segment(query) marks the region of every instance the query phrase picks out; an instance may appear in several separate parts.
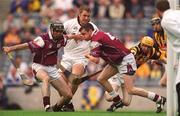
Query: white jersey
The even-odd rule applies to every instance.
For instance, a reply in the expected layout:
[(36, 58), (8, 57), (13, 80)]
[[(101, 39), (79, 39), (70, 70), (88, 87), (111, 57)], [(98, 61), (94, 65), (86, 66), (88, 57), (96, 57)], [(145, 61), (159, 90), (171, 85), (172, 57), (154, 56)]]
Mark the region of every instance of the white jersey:
[(180, 25), (180, 11), (178, 10), (174, 10), (170, 9), (166, 11), (165, 11), (163, 15), (163, 17), (161, 23), (161, 24), (167, 35), (168, 39), (170, 42), (170, 44), (174, 51), (179, 52), (180, 54), (180, 27), (179, 29)]
[[(75, 59), (80, 58), (84, 58), (84, 55), (90, 52), (90, 41), (80, 41), (80, 40), (78, 41), (73, 39), (69, 39), (71, 40), (68, 40), (66, 46), (64, 47), (64, 51), (63, 58), (70, 58)], [(67, 34), (78, 34), (79, 32), (80, 27), (81, 27), (79, 23), (78, 24), (78, 19), (76, 18), (69, 20), (64, 23), (64, 27)], [(97, 29), (96, 25), (95, 25), (92, 23), (91, 23), (94, 27), (94, 29)]]

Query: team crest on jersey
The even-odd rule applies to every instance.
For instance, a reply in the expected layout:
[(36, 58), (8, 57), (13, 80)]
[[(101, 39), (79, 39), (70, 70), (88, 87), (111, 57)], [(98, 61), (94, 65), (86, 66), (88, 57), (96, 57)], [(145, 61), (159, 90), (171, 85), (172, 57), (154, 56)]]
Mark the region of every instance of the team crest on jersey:
[(76, 25), (73, 29), (74, 32), (78, 31), (78, 27)]

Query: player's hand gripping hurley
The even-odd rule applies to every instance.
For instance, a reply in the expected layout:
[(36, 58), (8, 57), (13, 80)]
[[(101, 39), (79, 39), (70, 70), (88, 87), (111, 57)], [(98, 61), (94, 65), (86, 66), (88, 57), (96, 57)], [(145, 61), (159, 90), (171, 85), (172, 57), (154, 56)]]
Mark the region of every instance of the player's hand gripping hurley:
[(22, 73), (18, 67), (13, 59), (12, 54), (11, 53), (7, 53), (7, 55), (9, 59), (16, 69), (22, 80), (22, 83), (25, 85), (30, 86), (34, 84), (33, 80), (29, 79), (26, 75)]

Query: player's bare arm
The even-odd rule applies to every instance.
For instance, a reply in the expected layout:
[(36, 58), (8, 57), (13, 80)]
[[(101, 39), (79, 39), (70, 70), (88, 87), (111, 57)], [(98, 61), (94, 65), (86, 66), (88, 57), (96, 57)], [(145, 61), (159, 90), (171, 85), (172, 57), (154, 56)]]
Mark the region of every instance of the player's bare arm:
[(28, 47), (28, 43), (25, 43), (21, 44), (8, 47), (7, 46), (3, 47), (4, 52), (8, 53), (12, 51), (17, 50), (27, 49)]
[(89, 54), (86, 54), (85, 57), (89, 59), (91, 61), (97, 64), (99, 63), (100, 59), (100, 58), (95, 57)]
[(69, 39), (82, 40), (83, 40), (84, 36), (80, 34), (68, 34), (70, 35), (65, 35), (66, 38)]

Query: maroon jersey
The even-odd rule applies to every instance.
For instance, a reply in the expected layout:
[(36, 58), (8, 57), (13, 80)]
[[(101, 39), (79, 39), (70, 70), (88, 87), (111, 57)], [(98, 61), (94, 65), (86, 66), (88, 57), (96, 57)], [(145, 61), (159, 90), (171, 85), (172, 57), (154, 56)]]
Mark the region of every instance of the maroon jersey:
[(67, 39), (63, 38), (58, 41), (53, 41), (52, 38), (51, 40), (49, 35), (50, 34), (46, 33), (41, 35), (40, 36), (44, 42), (44, 46), (42, 47), (38, 46), (34, 41), (29, 42), (28, 44), (30, 49), (32, 53), (35, 53), (33, 60), (34, 63), (37, 63), (48, 66), (49, 65), (55, 65), (57, 63), (57, 59), (58, 49), (61, 48), (61, 47), (66, 45), (66, 40)]
[(95, 57), (100, 57), (102, 58), (107, 62), (114, 65), (120, 64), (124, 56), (128, 55), (129, 53), (130, 55), (130, 50), (127, 49), (119, 39), (111, 35), (111, 34), (100, 31), (95, 32), (92, 36), (92, 37), (91, 41), (94, 42), (98, 42), (98, 46), (91, 51), (91, 55)]

